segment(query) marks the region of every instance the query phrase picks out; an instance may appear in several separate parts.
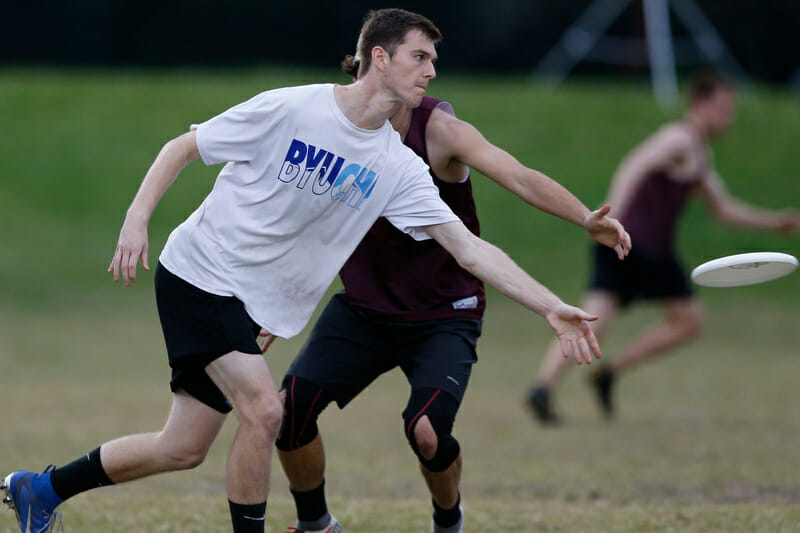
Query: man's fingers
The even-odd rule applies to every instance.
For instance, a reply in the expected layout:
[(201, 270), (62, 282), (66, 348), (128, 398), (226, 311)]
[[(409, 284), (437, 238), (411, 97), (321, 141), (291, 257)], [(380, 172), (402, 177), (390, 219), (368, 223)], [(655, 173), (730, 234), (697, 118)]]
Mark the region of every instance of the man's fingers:
[(581, 358), (580, 348), (579, 347), (575, 340), (566, 340), (567, 350), (571, 357), (575, 360), (578, 365), (581, 365), (583, 362)]
[(114, 282), (119, 281), (119, 266), (121, 258), (121, 251), (118, 247), (115, 251), (114, 255), (108, 269), (108, 272), (112, 272)]
[(563, 355), (565, 359), (569, 359), (571, 357), (572, 349), (571, 351), (570, 341), (569, 341), (565, 339), (560, 339), (560, 346), (562, 354)]
[(139, 259), (139, 254), (133, 252), (128, 250), (123, 253), (123, 278), (126, 286), (135, 281), (136, 279), (136, 272), (137, 262)]
[(581, 354), (583, 355), (583, 359), (587, 365), (592, 365), (592, 355), (589, 351), (589, 343), (585, 340), (587, 339), (582, 337), (578, 343), (581, 348)]
[(257, 338), (257, 342), (261, 350), (263, 355), (272, 343), (275, 339), (274, 335), (273, 335), (262, 328), (259, 333)]
[(122, 280), (125, 286), (129, 286), (129, 275), (128, 271), (129, 257), (129, 252), (123, 251), (122, 256), (120, 262), (120, 269), (122, 277)]
[(599, 359), (601, 356), (601, 352), (598, 340), (592, 331), (591, 334), (587, 336), (588, 343), (595, 357), (595, 358)]

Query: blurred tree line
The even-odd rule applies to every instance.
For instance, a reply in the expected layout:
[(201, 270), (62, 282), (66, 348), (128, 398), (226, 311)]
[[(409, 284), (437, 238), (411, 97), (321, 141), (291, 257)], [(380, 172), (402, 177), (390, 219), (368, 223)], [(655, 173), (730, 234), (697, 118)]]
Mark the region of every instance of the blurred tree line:
[[(397, 6), (427, 15), (440, 27), (445, 37), (440, 47), (440, 67), (450, 70), (529, 71), (590, 4), (590, 0), (416, 0), (388, 3), (353, 0), (344, 2), (313, 0), (69, 0), (0, 0), (0, 64), (62, 64), (111, 66), (138, 65), (174, 66), (179, 65), (240, 66), (254, 64), (297, 64), (336, 67), (346, 53), (353, 53), (358, 30), (368, 9)], [(748, 74), (763, 81), (783, 83), (800, 73), (800, 0), (695, 0)], [(643, 36), (641, 0), (631, 0), (631, 5), (609, 30), (612, 35)], [(645, 72), (642, 68), (583, 63), (578, 70), (585, 73), (622, 74), (634, 75)], [(673, 16), (673, 32), (678, 35), (686, 32)]]

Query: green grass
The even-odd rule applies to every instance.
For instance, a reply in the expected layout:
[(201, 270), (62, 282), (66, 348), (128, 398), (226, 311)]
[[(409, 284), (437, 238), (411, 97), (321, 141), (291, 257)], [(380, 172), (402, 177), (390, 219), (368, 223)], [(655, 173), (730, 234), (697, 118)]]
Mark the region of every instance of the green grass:
[[(543, 321), (492, 291), (475, 373), (455, 428), (465, 455), (463, 489), (468, 531), (681, 531), (800, 531), (800, 420), (797, 416), (798, 274), (769, 284), (737, 289), (700, 290), (708, 312), (707, 332), (700, 340), (630, 375), (620, 386), (621, 417), (611, 425), (601, 421), (585, 383), (586, 368), (574, 368), (558, 392), (557, 402), (569, 422), (564, 428), (544, 430), (530, 422), (521, 402), (550, 336)], [(106, 440), (131, 432), (158, 430), (167, 415), (169, 378), (149, 273), (127, 290), (112, 284), (105, 272), (126, 208), (160, 145), (189, 127), (265, 88), (330, 79), (327, 72), (290, 70), (180, 72), (0, 70), (0, 217), (4, 245), (0, 251), (0, 384), (4, 397), (0, 468), (42, 468), (51, 462), (61, 465)], [(618, 158), (666, 118), (654, 105), (646, 87), (608, 83), (572, 84), (553, 94), (524, 79), (444, 75), (432, 85), (432, 94), (452, 100), (459, 115), (477, 125), (489, 139), (564, 183), (589, 205), (600, 204)], [(386, 375), (342, 413), (332, 407), (320, 421), (329, 456), (327, 480), (330, 506), (350, 532), (424, 532), (429, 521), (429, 498), (403, 435), (401, 415), (408, 394), (401, 374)], [(199, 532), (228, 530), (223, 477), (225, 456), (236, 422), (230, 420), (202, 467), (77, 496), (63, 507), (68, 531)], [(718, 167), (733, 193), (768, 207), (800, 204), (795, 149), (800, 143), (800, 105), (787, 94), (759, 89), (742, 95), (737, 126), (715, 146)], [(571, 301), (579, 299), (586, 278), (586, 241), (578, 229), (534, 211), (479, 176), (474, 184), (484, 237), (506, 249), (523, 267)], [(699, 205), (693, 204), (681, 227), (680, 242), (687, 265), (727, 253), (765, 249), (798, 253), (799, 238), (737, 231), (716, 225)], [(163, 199), (151, 223), (151, 265), (169, 233), (208, 192), (217, 169), (192, 164)], [(267, 530), (282, 531), (293, 520), (293, 506), (280, 468), (275, 464)], [(658, 314), (645, 305), (624, 316), (602, 347), (610, 357)], [(267, 359), (275, 375), (281, 377), (306, 333), (271, 348)], [(0, 512), (0, 532), (14, 531), (12, 514)]]

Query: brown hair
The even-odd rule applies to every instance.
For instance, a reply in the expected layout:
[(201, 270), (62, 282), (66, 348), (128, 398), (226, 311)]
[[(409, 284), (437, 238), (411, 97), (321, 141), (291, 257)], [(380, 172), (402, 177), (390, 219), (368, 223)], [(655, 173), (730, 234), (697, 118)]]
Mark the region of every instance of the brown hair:
[(705, 69), (695, 73), (691, 78), (688, 85), (688, 96), (690, 102), (707, 100), (713, 97), (716, 92), (720, 89), (733, 90), (734, 87), (732, 81), (718, 71), (711, 69)]
[(370, 11), (367, 15), (361, 29), (357, 46), (356, 56), (349, 55), (342, 61), (341, 66), (343, 72), (355, 78), (367, 72), (371, 64), (371, 51), (376, 46), (383, 47), (391, 58), (398, 46), (403, 43), (406, 35), (410, 30), (415, 29), (419, 30), (433, 42), (438, 42), (442, 37), (438, 28), (428, 19), (422, 15), (395, 8)]

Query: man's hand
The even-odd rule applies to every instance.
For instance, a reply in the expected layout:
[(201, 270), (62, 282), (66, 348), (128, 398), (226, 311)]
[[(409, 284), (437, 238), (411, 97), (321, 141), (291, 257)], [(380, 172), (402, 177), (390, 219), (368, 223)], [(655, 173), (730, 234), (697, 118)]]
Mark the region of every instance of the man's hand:
[(270, 333), (262, 328), (259, 333), (256, 340), (263, 354), (264, 354), (275, 339), (275, 336)]
[(592, 212), (585, 220), (583, 225), (591, 237), (597, 242), (615, 250), (620, 260), (622, 260), (628, 255), (631, 248), (631, 240), (629, 235), (625, 230), (621, 223), (615, 219), (607, 216), (611, 209), (611, 205), (607, 204), (602, 207)]
[(119, 281), (121, 272), (124, 285), (127, 286), (136, 279), (137, 263), (140, 259), (144, 269), (149, 271), (148, 258), (148, 247), (147, 224), (128, 213), (122, 228), (115, 252), (107, 271), (113, 274), (114, 281)]
[(800, 229), (800, 212), (793, 209), (788, 209), (781, 212), (778, 222), (778, 231), (788, 233), (793, 233)]
[(579, 308), (562, 303), (545, 315), (546, 320), (559, 339), (561, 351), (565, 358), (574, 357), (578, 364), (586, 363), (591, 365), (593, 353), (595, 358), (600, 358), (600, 348), (593, 331), (587, 322), (599, 319), (596, 315), (591, 315)]

